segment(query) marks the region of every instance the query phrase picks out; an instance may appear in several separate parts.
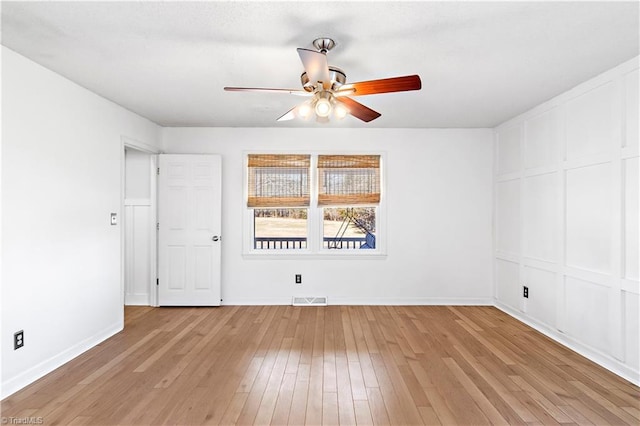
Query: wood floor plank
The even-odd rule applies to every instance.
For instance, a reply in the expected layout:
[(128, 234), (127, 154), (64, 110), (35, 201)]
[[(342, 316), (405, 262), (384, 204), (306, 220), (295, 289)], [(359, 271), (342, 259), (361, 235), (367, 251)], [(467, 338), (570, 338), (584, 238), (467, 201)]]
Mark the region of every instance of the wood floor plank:
[(371, 414), (371, 410), (369, 404), (367, 400), (354, 400), (354, 406), (356, 421), (357, 426), (365, 426), (374, 425), (373, 420)]
[(243, 407), (247, 399), (249, 394), (246, 392), (239, 392), (234, 394), (230, 403), (227, 407), (221, 419), (220, 424), (225, 425), (232, 425), (237, 423), (239, 417)]
[(253, 357), (250, 362), (241, 381), (236, 390), (236, 392), (241, 393), (250, 392), (254, 382), (262, 366), (264, 358), (260, 357)]
[(391, 424), (382, 395), (378, 387), (373, 388), (367, 388), (367, 399), (368, 401), (372, 419), (374, 425), (386, 426)]
[(322, 398), (322, 425), (332, 426), (335, 425), (339, 425), (338, 398), (337, 392), (328, 392), (324, 391)]
[(381, 354), (371, 354), (372, 361), (379, 385), (379, 390), (383, 400), (387, 415), (391, 424), (404, 424), (404, 418), (399, 401), (394, 389), (393, 384), (388, 374)]
[(425, 425), (442, 425), (438, 418), (433, 407), (418, 407), (420, 414)]
[[(476, 371), (481, 379), (477, 379), (473, 382), (483, 387), (482, 380), (509, 408), (513, 412), (516, 417), (515, 419), (505, 413), (502, 414), (509, 419), (509, 423), (519, 423), (520, 421), (528, 423), (538, 422), (538, 420), (524, 404), (514, 396), (514, 394), (506, 387), (484, 366), (469, 352), (464, 347), (456, 346), (456, 350), (468, 364), (472, 368)], [(497, 407), (500, 412), (500, 407)]]
[(306, 423), (316, 425), (322, 424), (323, 406), (323, 374), (324, 368), (323, 366), (324, 360), (323, 356), (314, 356), (311, 361), (309, 384), (306, 408)]
[(507, 421), (474, 383), (471, 378), (467, 376), (453, 358), (447, 358), (443, 360), (447, 366), (453, 373), (456, 378), (464, 387), (466, 392), (469, 393), (472, 398), (487, 418), (494, 424), (504, 424), (508, 423)]
[(633, 424), (638, 421), (634, 417), (602, 395), (580, 382), (572, 382), (573, 385), (590, 398), (596, 403), (605, 409), (609, 412), (628, 424)]
[(568, 423), (572, 421), (558, 406), (548, 399), (533, 386), (521, 377), (519, 376), (511, 376), (511, 379), (526, 393), (533, 399), (535, 400), (540, 407), (555, 419), (558, 423)]
[(350, 381), (352, 393), (352, 397), (354, 401), (361, 400), (366, 400), (367, 396), (365, 384), (362, 372), (361, 364), (358, 360), (353, 362), (348, 362), (348, 370)]
[(311, 368), (311, 364), (300, 364), (296, 375), (296, 379), (293, 391), (290, 414), (289, 412), (288, 424), (293, 425), (301, 425), (305, 423), (307, 408), (307, 401), (309, 389)]
[(296, 381), (296, 373), (286, 373), (286, 368), (282, 380), (272, 417), (270, 423), (278, 425), (283, 425), (288, 424)]
[(339, 424), (344, 425), (355, 425), (356, 423), (352, 390), (352, 384), (348, 364), (348, 358), (342, 354), (340, 356), (336, 356), (337, 384), (338, 407), (339, 419)]
[(125, 330), (22, 390), (0, 402), (3, 418), (42, 418), (43, 424), (136, 425), (262, 424), (319, 425), (324, 424), (393, 425), (423, 424), (634, 425), (640, 424), (640, 389), (494, 308), (458, 306), (339, 306), (315, 307), (268, 306), (231, 306), (215, 308), (171, 308), (125, 307)]
[(458, 424), (455, 414), (454, 414), (444, 398), (438, 391), (435, 387), (425, 387), (424, 390), (429, 400), (431, 405), (439, 420), (442, 424), (447, 425)]
[(260, 424), (270, 424), (276, 404), (282, 388), (282, 382), (285, 374), (285, 370), (289, 352), (292, 342), (292, 338), (287, 337), (282, 339), (282, 344), (280, 348), (262, 397), (255, 419), (255, 423)]

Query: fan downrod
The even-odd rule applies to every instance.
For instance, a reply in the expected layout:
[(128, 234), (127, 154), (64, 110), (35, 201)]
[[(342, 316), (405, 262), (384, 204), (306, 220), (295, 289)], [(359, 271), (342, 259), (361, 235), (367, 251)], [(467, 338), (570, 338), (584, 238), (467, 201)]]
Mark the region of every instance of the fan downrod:
[(330, 38), (318, 38), (313, 41), (313, 44), (319, 52), (324, 53), (326, 53), (335, 47), (335, 41)]

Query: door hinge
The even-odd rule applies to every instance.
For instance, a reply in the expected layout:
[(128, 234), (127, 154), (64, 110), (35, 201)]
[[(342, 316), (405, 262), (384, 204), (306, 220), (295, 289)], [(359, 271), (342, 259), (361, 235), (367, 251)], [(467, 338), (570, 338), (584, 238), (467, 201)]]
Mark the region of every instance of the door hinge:
[(159, 278), (157, 278), (156, 281), (156, 285), (159, 286)]
[(159, 230), (159, 223), (157, 223), (156, 226), (156, 230)]
[(157, 175), (161, 174), (160, 173), (160, 169), (158, 166), (157, 171)]

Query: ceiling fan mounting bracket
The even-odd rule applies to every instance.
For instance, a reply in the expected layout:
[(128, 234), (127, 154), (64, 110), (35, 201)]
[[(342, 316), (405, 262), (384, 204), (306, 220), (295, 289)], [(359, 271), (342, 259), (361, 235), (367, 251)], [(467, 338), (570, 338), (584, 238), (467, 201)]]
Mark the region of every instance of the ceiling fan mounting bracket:
[(322, 53), (326, 53), (336, 46), (335, 41), (330, 38), (318, 38), (313, 41), (313, 44), (316, 49)]

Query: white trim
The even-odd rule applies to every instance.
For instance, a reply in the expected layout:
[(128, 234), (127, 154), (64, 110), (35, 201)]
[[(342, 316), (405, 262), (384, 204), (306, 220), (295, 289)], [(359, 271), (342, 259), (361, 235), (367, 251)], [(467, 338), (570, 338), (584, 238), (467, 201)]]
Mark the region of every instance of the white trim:
[(57, 354), (50, 358), (45, 360), (23, 372), (2, 382), (0, 398), (5, 398), (33, 383), (37, 380), (46, 375), (85, 352), (91, 349), (123, 330), (124, 325), (123, 322), (119, 322), (109, 327), (82, 341), (62, 352)]
[(493, 306), (493, 301), (489, 298), (453, 298), (431, 297), (413, 297), (371, 298), (335, 297), (330, 297), (330, 305), (366, 305), (377, 306), (381, 305), (398, 306)]
[(626, 279), (622, 278), (624, 279), (621, 279), (621, 290), (625, 292), (632, 293), (638, 295), (640, 295), (640, 282), (638, 281)]
[(536, 321), (525, 314), (521, 313), (498, 301), (494, 301), (494, 306), (508, 315), (516, 319), (560, 344), (570, 349), (619, 376), (640, 387), (640, 375), (630, 367), (612, 357), (605, 354), (593, 348), (583, 344), (567, 335), (542, 323)]
[(127, 306), (150, 306), (150, 295), (146, 294), (127, 294), (126, 297)]
[(226, 298), (222, 297), (221, 306), (268, 306), (287, 305), (291, 305), (291, 296), (287, 297), (261, 298)]
[(125, 199), (124, 201), (124, 205), (127, 206), (151, 206), (152, 204), (152, 200), (150, 199)]
[(158, 154), (162, 152), (160, 149), (154, 146), (140, 141), (129, 137), (122, 134), (121, 139), (122, 144), (124, 147), (128, 147), (150, 154)]
[(150, 220), (152, 228), (150, 233), (149, 246), (150, 271), (149, 296), (148, 302), (150, 306), (158, 307), (158, 290), (157, 281), (159, 276), (158, 271), (157, 257), (158, 249), (157, 243), (158, 237), (157, 221), (158, 211), (158, 202), (157, 195), (158, 177), (156, 172), (158, 165), (158, 155), (150, 155), (150, 202)]
[[(425, 297), (411, 298), (413, 297), (371, 298), (337, 297), (327, 296), (329, 306), (342, 305), (385, 306), (383, 305), (396, 306), (493, 306), (493, 300), (489, 298), (453, 298)], [(247, 305), (251, 306), (260, 305), (291, 305), (292, 296), (288, 297), (268, 298), (244, 298), (224, 299), (222, 305), (226, 306), (233, 305)]]

